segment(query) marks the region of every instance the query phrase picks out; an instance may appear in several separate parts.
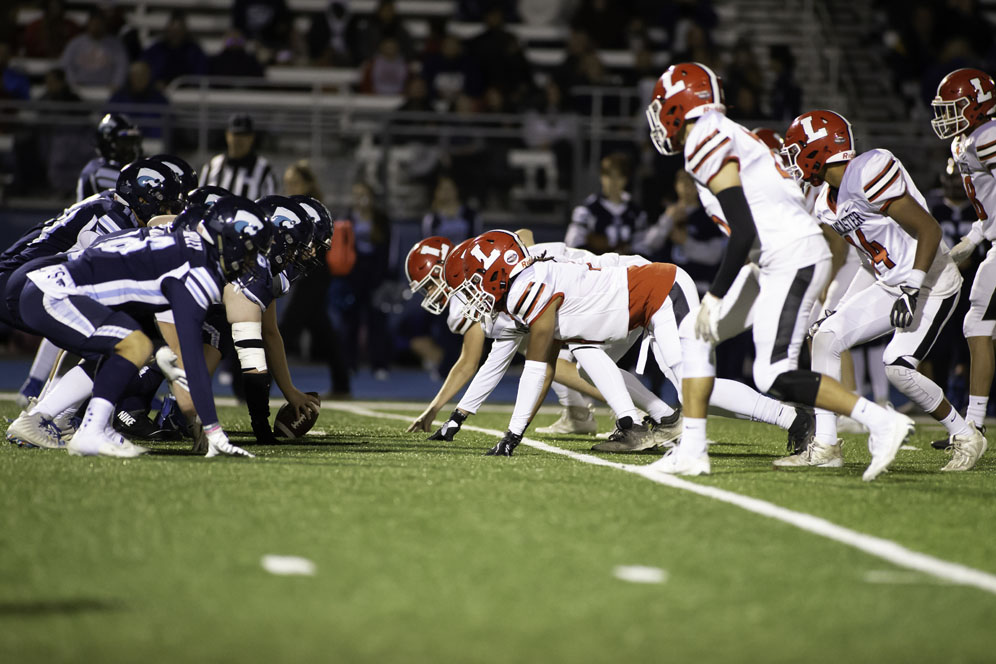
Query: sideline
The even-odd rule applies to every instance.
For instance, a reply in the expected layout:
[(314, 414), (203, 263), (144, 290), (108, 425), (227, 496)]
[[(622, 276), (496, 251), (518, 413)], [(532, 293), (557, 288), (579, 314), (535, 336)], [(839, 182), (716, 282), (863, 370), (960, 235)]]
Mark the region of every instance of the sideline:
[[(710, 486), (699, 484), (673, 476), (648, 471), (646, 465), (627, 464), (611, 461), (592, 455), (567, 450), (533, 439), (523, 437), (521, 444), (543, 451), (567, 457), (587, 464), (612, 468), (637, 475), (659, 484), (689, 492), (733, 505), (742, 509), (786, 523), (813, 534), (830, 539), (907, 569), (921, 572), (954, 584), (970, 586), (996, 595), (996, 575), (963, 565), (941, 559), (909, 549), (893, 541), (852, 530), (819, 517), (785, 508), (766, 501)], [(329, 402), (322, 406), (363, 416), (409, 421), (411, 416), (374, 410), (357, 403), (343, 402)], [(500, 431), (466, 424), (461, 428), (500, 437), (504, 434)]]

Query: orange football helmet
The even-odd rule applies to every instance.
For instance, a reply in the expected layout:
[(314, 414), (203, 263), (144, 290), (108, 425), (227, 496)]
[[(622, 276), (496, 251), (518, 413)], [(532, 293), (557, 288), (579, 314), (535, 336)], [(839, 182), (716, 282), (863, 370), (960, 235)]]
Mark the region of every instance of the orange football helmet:
[(843, 116), (828, 110), (819, 110), (805, 113), (796, 118), (789, 127), (784, 138), (784, 146), (781, 152), (789, 172), (798, 180), (804, 181), (816, 186), (822, 184), (821, 171), (828, 164), (850, 161), (856, 156), (851, 125)]
[(441, 314), (446, 305), (449, 294), (443, 276), (443, 264), (453, 248), (452, 242), (445, 237), (433, 236), (417, 242), (408, 253), (405, 262), (405, 273), (413, 293), (422, 292), (424, 296), (421, 306), (432, 314)]
[(949, 73), (939, 84), (935, 98), (931, 102), (935, 117), (931, 121), (931, 125), (938, 137), (942, 139), (951, 138), (972, 129), (991, 118), (996, 110), (996, 86), (992, 77), (979, 69), (963, 68)]
[(472, 242), (462, 256), (466, 279), (461, 288), (461, 292), (467, 300), (466, 316), (476, 321), (480, 320), (485, 316), (493, 316), (497, 311), (498, 305), (507, 293), (512, 277), (522, 269), (522, 261), (529, 256), (528, 250), (515, 233), (502, 230), (485, 232)]
[(709, 68), (699, 63), (681, 63), (668, 68), (658, 80), (653, 91), (653, 98), (646, 111), (652, 142), (660, 154), (671, 155), (678, 154), (680, 148), (674, 146), (673, 141), (688, 119), (699, 117), (709, 110), (715, 109), (725, 112), (724, 98), (720, 78)]

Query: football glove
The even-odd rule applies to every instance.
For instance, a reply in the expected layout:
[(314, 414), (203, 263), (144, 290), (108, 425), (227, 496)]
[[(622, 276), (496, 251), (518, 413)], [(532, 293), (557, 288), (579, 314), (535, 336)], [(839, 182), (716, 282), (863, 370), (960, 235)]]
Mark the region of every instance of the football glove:
[(522, 434), (515, 434), (510, 431), (506, 431), (504, 437), (492, 448), (485, 453), (486, 456), (512, 456), (515, 448), (518, 446), (522, 439)]
[(189, 388), (186, 375), (185, 370), (179, 366), (178, 356), (167, 346), (165, 345), (157, 349), (155, 353), (155, 359), (159, 368), (171, 385), (177, 385), (185, 391), (189, 392)]
[(711, 293), (706, 293), (702, 299), (695, 323), (695, 336), (712, 344), (718, 343), (718, 325), (722, 300)]
[(207, 439), (208, 449), (205, 457), (213, 457), (220, 454), (236, 456), (242, 456), (254, 458), (254, 455), (238, 446), (232, 445), (229, 441), (220, 424), (216, 423), (215, 424), (205, 427), (203, 431)]
[(977, 245), (971, 241), (968, 237), (963, 237), (955, 246), (951, 248), (949, 253), (952, 260), (955, 264), (959, 264), (969, 257), (974, 251)]
[(458, 410), (454, 410), (449, 417), (449, 418), (439, 429), (429, 436), (428, 440), (434, 440), (453, 441), (455, 435), (459, 432), (461, 427), (467, 416)]
[(905, 286), (901, 286), (901, 294), (895, 301), (891, 312), (890, 321), (893, 326), (900, 329), (908, 327), (912, 324), (916, 309), (916, 301), (920, 290)]

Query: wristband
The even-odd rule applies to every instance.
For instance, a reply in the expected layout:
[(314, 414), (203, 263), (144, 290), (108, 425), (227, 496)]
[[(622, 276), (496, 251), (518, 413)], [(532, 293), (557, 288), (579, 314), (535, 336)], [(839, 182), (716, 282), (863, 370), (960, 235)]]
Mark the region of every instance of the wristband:
[(926, 275), (924, 271), (917, 269), (912, 269), (905, 283), (906, 286), (912, 289), (919, 290), (922, 286)]

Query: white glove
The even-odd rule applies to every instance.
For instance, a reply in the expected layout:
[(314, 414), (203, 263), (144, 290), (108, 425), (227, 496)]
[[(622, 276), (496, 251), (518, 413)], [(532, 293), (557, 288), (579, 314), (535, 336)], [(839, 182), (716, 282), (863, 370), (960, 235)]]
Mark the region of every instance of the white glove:
[(161, 346), (155, 353), (156, 362), (158, 366), (171, 385), (174, 384), (179, 386), (185, 391), (189, 393), (189, 388), (186, 375), (185, 370), (179, 366), (177, 355), (167, 346)]
[(722, 304), (722, 299), (717, 297), (710, 293), (706, 293), (702, 299), (695, 323), (695, 336), (714, 345), (719, 342), (718, 326), (720, 315), (720, 311)]
[(205, 427), (203, 431), (207, 438), (208, 444), (208, 450), (205, 457), (213, 457), (222, 454), (236, 456), (243, 456), (251, 458), (256, 457), (251, 453), (230, 443), (220, 424), (216, 423), (215, 424)]
[(950, 249), (950, 257), (955, 264), (959, 264), (969, 257), (974, 251), (977, 245), (971, 241), (968, 237), (963, 237), (955, 246)]

